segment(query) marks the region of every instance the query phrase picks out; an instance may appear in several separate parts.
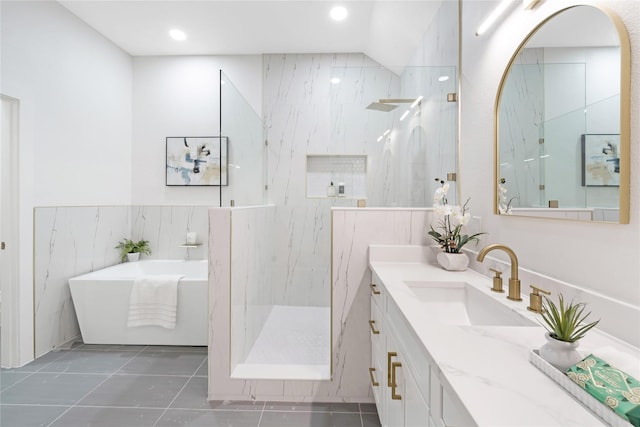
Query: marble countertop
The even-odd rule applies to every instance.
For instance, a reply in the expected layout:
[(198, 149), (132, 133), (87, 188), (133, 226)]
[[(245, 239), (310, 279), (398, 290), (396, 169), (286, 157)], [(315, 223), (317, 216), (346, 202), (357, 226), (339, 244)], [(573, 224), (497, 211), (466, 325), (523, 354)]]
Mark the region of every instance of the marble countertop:
[[(529, 354), (532, 349), (537, 349), (545, 343), (543, 326), (512, 327), (500, 326), (466, 326), (441, 324), (431, 316), (404, 281), (465, 282), (479, 289), (525, 317), (536, 319), (540, 316), (527, 310), (528, 295), (522, 295), (523, 301), (518, 302), (507, 300), (506, 295), (490, 292), (491, 280), (475, 271), (451, 272), (430, 263), (425, 253), (429, 248), (413, 247), (370, 246), (370, 268), (382, 282), (390, 298), (400, 309), (429, 354), (441, 370), (441, 378), (456, 394), (478, 426), (586, 427), (607, 425), (557, 384), (529, 362)], [(621, 356), (620, 361), (640, 361), (640, 350), (594, 329), (583, 338), (578, 350), (584, 355), (606, 351), (609, 358), (617, 354)], [(638, 373), (627, 370), (630, 375), (639, 378)], [(616, 366), (624, 370), (629, 366)], [(412, 248), (415, 253), (407, 253)]]

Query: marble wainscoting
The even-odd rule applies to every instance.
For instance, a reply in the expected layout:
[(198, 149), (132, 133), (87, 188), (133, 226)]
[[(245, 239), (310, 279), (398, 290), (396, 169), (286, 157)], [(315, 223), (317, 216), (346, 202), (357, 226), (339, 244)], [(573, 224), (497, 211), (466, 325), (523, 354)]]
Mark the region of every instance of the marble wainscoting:
[[(208, 207), (204, 206), (131, 206), (132, 225), (131, 234), (133, 240), (147, 239), (150, 243), (152, 253), (144, 258), (157, 259), (181, 259), (202, 260), (207, 258), (208, 248)], [(186, 244), (186, 232), (195, 232), (199, 246), (195, 248), (185, 248), (180, 246)]]
[[(120, 263), (119, 252), (114, 248), (121, 239), (130, 237), (135, 240), (146, 239), (150, 241), (152, 254), (142, 258), (163, 259), (206, 259), (208, 251), (208, 207), (198, 206), (102, 206), (98, 207), (43, 207), (34, 209), (35, 351), (35, 356), (38, 357), (80, 336), (75, 311), (68, 287), (68, 279), (82, 274)], [(190, 249), (178, 247), (185, 243), (187, 231), (196, 232), (201, 245), (196, 248)]]
[(223, 399), (250, 400), (254, 399), (337, 402), (344, 401), (373, 402), (367, 366), (363, 361), (369, 360), (370, 342), (368, 324), (370, 312), (369, 287), (371, 276), (368, 265), (368, 246), (375, 243), (423, 245), (428, 244), (424, 229), (431, 221), (431, 209), (409, 209), (335, 208), (331, 210), (333, 246), (331, 260), (332, 265), (331, 284), (333, 288), (332, 297), (332, 380), (315, 381), (311, 380), (270, 380), (236, 379), (230, 377), (231, 363), (229, 355), (231, 339), (231, 330), (229, 326), (232, 266), (232, 230), (236, 234), (236, 218), (232, 208), (214, 208), (209, 211), (210, 231), (209, 287), (209, 319), (210, 323), (209, 352), (209, 373), (208, 398), (212, 400)]
[(116, 264), (120, 261), (118, 251), (113, 248), (120, 238), (129, 235), (131, 227), (129, 206), (116, 206), (112, 207), (43, 207), (34, 209), (34, 240), (35, 356), (39, 357), (50, 351), (80, 336), (80, 332), (68, 285), (67, 279), (92, 271)]

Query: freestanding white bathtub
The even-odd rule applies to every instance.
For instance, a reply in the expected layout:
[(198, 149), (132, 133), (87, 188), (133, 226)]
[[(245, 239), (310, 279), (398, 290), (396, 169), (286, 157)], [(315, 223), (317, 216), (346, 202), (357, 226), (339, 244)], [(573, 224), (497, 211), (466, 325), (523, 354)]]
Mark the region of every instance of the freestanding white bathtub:
[[(167, 260), (146, 260), (120, 264), (69, 279), (69, 285), (83, 340), (86, 344), (120, 344), (206, 346), (208, 337), (208, 289), (207, 260), (189, 261)], [(178, 284), (178, 298), (175, 330), (168, 329), (158, 326), (127, 327), (129, 297), (135, 278), (150, 274), (183, 274)]]

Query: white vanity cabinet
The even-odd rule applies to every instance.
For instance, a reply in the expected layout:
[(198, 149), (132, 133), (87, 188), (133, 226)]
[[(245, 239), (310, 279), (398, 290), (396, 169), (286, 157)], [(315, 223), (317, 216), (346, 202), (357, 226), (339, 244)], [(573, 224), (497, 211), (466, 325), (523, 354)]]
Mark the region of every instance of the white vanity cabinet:
[(393, 300), (388, 295), (383, 285), (374, 274), (371, 297), (371, 365), (370, 370), (372, 387), (382, 427), (467, 427), (476, 425), (461, 404), (456, 402), (454, 394), (441, 383), (437, 366), (430, 359), (427, 350), (412, 329)]

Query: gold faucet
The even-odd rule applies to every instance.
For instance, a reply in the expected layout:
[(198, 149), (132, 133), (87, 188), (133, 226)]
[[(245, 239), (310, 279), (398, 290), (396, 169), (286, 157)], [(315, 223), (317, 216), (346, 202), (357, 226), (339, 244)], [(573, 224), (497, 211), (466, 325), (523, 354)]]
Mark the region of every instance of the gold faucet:
[(477, 255), (477, 261), (482, 262), (484, 259), (487, 253), (493, 250), (500, 249), (504, 251), (510, 257), (511, 265), (511, 276), (508, 281), (509, 285), (509, 290), (507, 298), (514, 301), (522, 301), (520, 294), (520, 281), (518, 278), (518, 261), (515, 252), (510, 248), (502, 244), (490, 244), (483, 248)]

